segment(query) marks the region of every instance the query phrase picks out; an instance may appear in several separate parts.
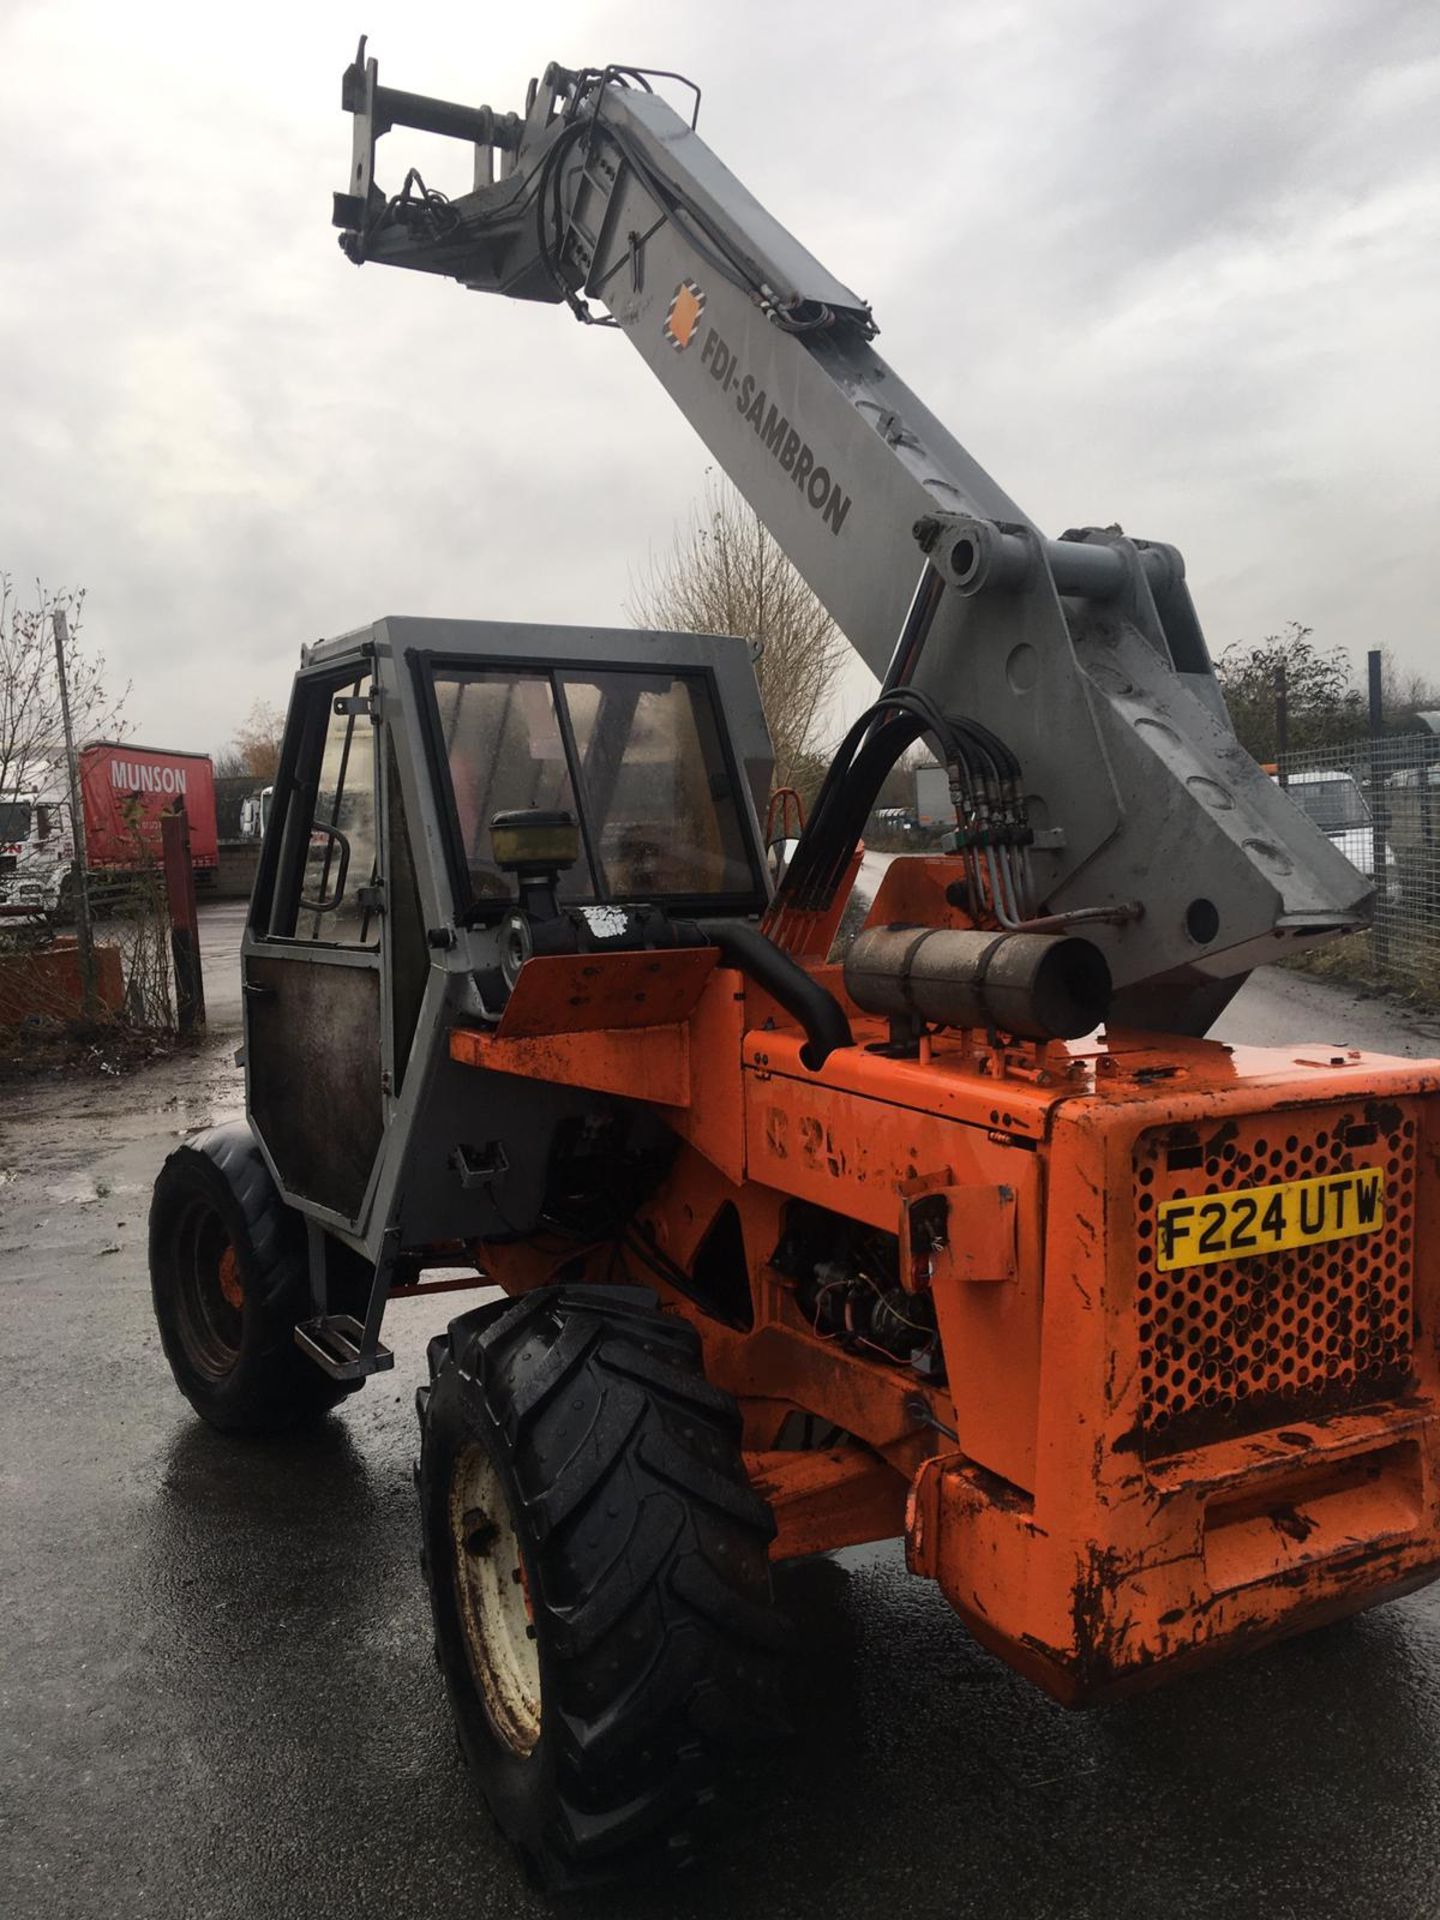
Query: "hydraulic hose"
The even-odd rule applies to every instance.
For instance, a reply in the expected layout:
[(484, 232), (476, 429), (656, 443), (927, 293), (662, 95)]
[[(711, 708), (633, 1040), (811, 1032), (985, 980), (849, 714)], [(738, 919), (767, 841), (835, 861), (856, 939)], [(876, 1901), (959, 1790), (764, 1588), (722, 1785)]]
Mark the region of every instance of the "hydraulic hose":
[(810, 1071), (818, 1071), (834, 1049), (855, 1045), (848, 1017), (834, 996), (755, 926), (736, 920), (710, 919), (697, 922), (707, 942), (718, 947), (724, 960), (746, 974), (802, 1026), (807, 1038), (799, 1056)]

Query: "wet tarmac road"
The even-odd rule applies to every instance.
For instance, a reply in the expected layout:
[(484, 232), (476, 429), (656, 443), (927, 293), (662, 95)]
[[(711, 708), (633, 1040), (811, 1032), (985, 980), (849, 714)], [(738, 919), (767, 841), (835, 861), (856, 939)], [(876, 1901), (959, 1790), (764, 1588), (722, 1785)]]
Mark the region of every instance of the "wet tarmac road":
[[(542, 1913), (471, 1795), (456, 1755), (430, 1654), (409, 1475), (424, 1340), (455, 1302), (410, 1303), (392, 1315), (398, 1364), (308, 1437), (270, 1445), (226, 1442), (197, 1423), (172, 1388), (150, 1321), (144, 1269), (144, 1209), (157, 1162), (184, 1130), (236, 1110), (235, 1033), (218, 1032), (205, 1053), (116, 1079), (0, 1091), (0, 1911), (10, 1920), (143, 1915), (159, 1920)], [(1107, 1916), (1369, 1916), (1440, 1916), (1440, 1589), (1120, 1707), (1068, 1716), (976, 1648), (930, 1586), (907, 1579), (894, 1548), (814, 1563), (783, 1575), (782, 1596), (797, 1625), (794, 1742), (748, 1781), (727, 1839), (704, 1868), (667, 1887), (568, 1904), (572, 1914), (655, 1920), (708, 1916)], [(1285, 976), (1252, 981), (1224, 1023), (1230, 1038), (1339, 1038), (1413, 1053), (1440, 1052), (1440, 1030), (1399, 1020), (1392, 1006)], [(238, 911), (206, 912), (211, 1014), (222, 1028), (235, 1020), (238, 996), (221, 991), (219, 956), (238, 940)]]

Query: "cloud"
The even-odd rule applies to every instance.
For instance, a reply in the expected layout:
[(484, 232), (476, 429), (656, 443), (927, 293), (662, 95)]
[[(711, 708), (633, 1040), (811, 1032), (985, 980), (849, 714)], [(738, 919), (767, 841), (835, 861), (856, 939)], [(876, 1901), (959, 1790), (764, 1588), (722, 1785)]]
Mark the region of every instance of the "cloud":
[[(701, 129), (722, 157), (814, 252), (875, 304), (883, 351), (913, 388), (1047, 529), (1110, 519), (1182, 547), (1212, 647), (1305, 618), (1325, 644), (1389, 645), (1406, 666), (1437, 665), (1429, 566), (1439, 505), (1435, 341), (1440, 338), (1440, 25), (1427, 5), (1122, 6), (833, 4), (824, 13), (739, 0), (726, 10), (560, 3), (532, 12), (369, 4), (366, 22), (388, 83), (510, 109), (547, 60), (643, 59), (692, 71), (706, 90)], [(564, 310), (510, 305), (420, 277), (347, 266), (328, 227), (329, 191), (342, 181), (349, 133), (337, 96), (358, 23), (351, 6), (254, 4), (238, 23), (191, 8), (12, 3), (0, 21), (0, 66), (11, 80), (0, 158), (10, 190), (0, 304), (0, 563), (19, 577), (90, 586), (89, 629), (135, 686), (133, 717), (144, 736), (218, 747), (257, 695), (280, 700), (300, 642), (395, 611), (620, 622), (630, 576), (697, 494), (708, 456), (623, 341), (575, 326)]]

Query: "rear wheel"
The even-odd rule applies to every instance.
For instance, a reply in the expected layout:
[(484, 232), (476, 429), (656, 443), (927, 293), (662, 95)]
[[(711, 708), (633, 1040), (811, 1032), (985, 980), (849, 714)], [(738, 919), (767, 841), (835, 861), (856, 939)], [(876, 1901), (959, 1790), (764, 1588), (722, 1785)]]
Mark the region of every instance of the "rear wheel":
[(152, 1299), (162, 1343), (177, 1384), (200, 1416), (224, 1432), (262, 1432), (279, 1430), (329, 1410), (358, 1383), (337, 1383), (303, 1355), (294, 1343), (294, 1325), (310, 1311), (305, 1223), (282, 1201), (250, 1131), (244, 1124), (211, 1129), (171, 1153), (156, 1181), (148, 1223)]
[(464, 1754), (498, 1823), (544, 1886), (555, 1891), (627, 1876), (689, 1856), (726, 1759), (780, 1729), (779, 1656), (788, 1635), (771, 1602), (767, 1549), (774, 1521), (745, 1478), (735, 1403), (704, 1381), (694, 1329), (655, 1310), (654, 1297), (641, 1288), (552, 1288), (464, 1315), (430, 1345), (431, 1388), (420, 1390), (423, 1546), (439, 1659)]

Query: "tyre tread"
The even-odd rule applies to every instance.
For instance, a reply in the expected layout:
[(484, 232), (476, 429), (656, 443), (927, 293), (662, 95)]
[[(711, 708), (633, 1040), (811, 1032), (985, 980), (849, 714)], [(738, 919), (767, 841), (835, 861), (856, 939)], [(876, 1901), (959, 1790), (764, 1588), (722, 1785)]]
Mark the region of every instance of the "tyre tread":
[[(294, 1326), (309, 1307), (308, 1255), (301, 1221), (281, 1198), (250, 1128), (239, 1121), (194, 1134), (168, 1156), (157, 1178), (151, 1204), (149, 1232), (152, 1290), (163, 1343), (180, 1387), (204, 1419), (224, 1432), (275, 1433), (329, 1411), (360, 1384), (336, 1382), (305, 1357), (294, 1344)], [(247, 1292), (252, 1292), (261, 1315), (259, 1336), (251, 1336), (242, 1358), (243, 1380), (217, 1387), (186, 1377), (183, 1343), (171, 1320), (167, 1288), (168, 1240), (178, 1208), (204, 1196), (218, 1206), (217, 1183), (236, 1211), (246, 1245), (239, 1247)]]
[[(717, 1763), (734, 1746), (784, 1730), (779, 1667), (790, 1635), (769, 1603), (767, 1551), (775, 1523), (743, 1471), (736, 1404), (702, 1377), (699, 1338), (688, 1324), (659, 1313), (650, 1290), (565, 1286), (539, 1291), (452, 1321), (445, 1354), (431, 1342), (432, 1377), (439, 1393), (450, 1357), (471, 1376), (503, 1445), (531, 1529), (532, 1583), (556, 1662), (555, 1697), (546, 1711), (556, 1749), (555, 1799), (545, 1834), (523, 1836), (524, 1849), (551, 1890), (597, 1884), (687, 1856), (712, 1804)], [(422, 1415), (422, 1452), (430, 1435)]]

